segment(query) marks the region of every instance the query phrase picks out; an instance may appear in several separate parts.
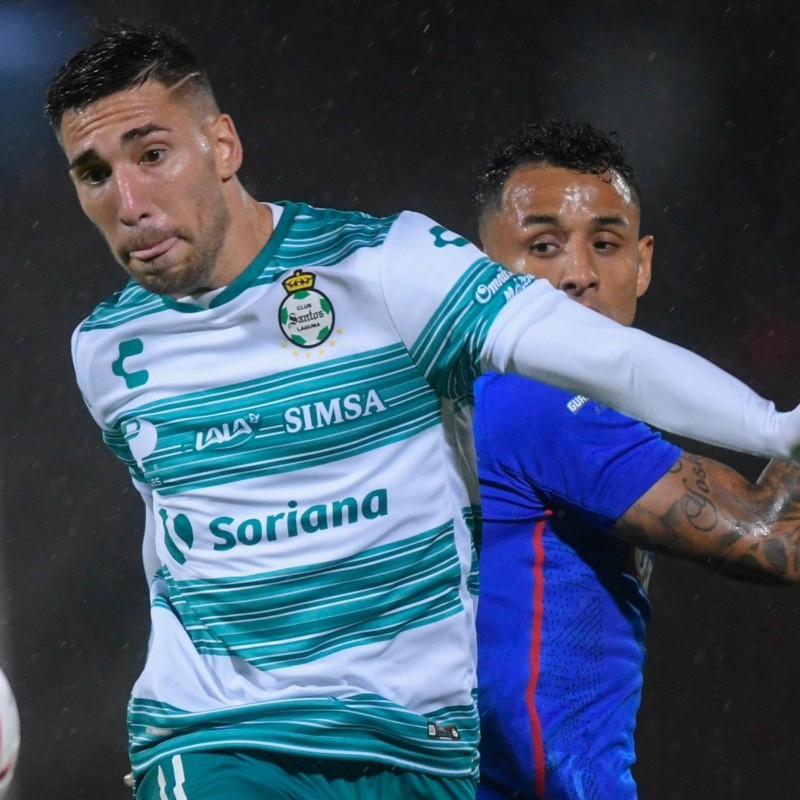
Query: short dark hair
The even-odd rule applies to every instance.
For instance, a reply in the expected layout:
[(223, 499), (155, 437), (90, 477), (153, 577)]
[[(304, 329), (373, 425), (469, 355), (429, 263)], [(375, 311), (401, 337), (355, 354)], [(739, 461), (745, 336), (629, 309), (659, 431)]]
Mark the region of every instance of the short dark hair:
[(216, 108), (216, 102), (207, 76), (196, 55), (176, 31), (165, 26), (153, 25), (138, 27), (122, 21), (99, 29), (97, 40), (71, 57), (59, 70), (47, 91), (45, 109), (52, 127), (58, 132), (64, 113), (69, 110), (79, 110), (114, 93), (137, 87), (152, 79), (169, 88), (185, 80), (188, 89), (205, 95)]
[(615, 132), (603, 133), (588, 123), (579, 123), (568, 120), (551, 119), (542, 122), (528, 123), (493, 148), (488, 165), (479, 177), (475, 199), (480, 219), (487, 213), (501, 210), (503, 189), (511, 173), (520, 166), (540, 164), (599, 175), (613, 169), (623, 178), (631, 190), (633, 201), (640, 206), (640, 194), (633, 171)]

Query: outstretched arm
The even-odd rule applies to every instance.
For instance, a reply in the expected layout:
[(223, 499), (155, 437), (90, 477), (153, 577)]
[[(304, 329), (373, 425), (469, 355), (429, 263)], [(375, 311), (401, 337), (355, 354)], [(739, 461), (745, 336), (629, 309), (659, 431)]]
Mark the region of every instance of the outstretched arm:
[(582, 394), (664, 430), (723, 447), (764, 456), (800, 460), (800, 406), (791, 412), (778, 412), (773, 405), (727, 373), (697, 355), (638, 330), (624, 327), (573, 301), (541, 279), (509, 302), (492, 325), (483, 352), (484, 366), (503, 372), (515, 372)]
[(766, 583), (800, 583), (800, 468), (784, 461), (771, 461), (755, 485), (735, 471), (715, 461), (685, 452), (669, 472), (648, 490), (615, 524), (614, 534), (634, 545), (694, 561), (734, 577)]
[(763, 456), (800, 460), (800, 408), (783, 413), (732, 376), (689, 351), (617, 323), (575, 302), (547, 281), (514, 274), (493, 263), (466, 240), (419, 214), (403, 213), (392, 224), (381, 249), (381, 285), (385, 304), (395, 329), (427, 381), (445, 396), (458, 397), (473, 384), (476, 370), (517, 373), (590, 397), (633, 417), (673, 433), (723, 447)]

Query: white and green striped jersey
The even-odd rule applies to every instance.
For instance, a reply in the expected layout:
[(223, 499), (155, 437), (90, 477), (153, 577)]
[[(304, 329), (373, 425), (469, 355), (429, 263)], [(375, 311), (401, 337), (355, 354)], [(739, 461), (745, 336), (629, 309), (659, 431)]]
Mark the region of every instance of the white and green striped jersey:
[(316, 756), (370, 760), (444, 776), (468, 776), (475, 768), (478, 721), (474, 701), (475, 678), (473, 502), (458, 427), (468, 431), (469, 402), (487, 332), (501, 308), (533, 279), (508, 274), (465, 240), (420, 215), (408, 212), (382, 219), (286, 202), (272, 207), (278, 221), (269, 242), (237, 280), (201, 305), (150, 294), (133, 283), (97, 308), (73, 336), (73, 355), (80, 388), (111, 449), (124, 461), (149, 507), (157, 567), (152, 582), (152, 634), (145, 668), (134, 688), (129, 709), (132, 763), (137, 774), (162, 756), (194, 749), (255, 747)]

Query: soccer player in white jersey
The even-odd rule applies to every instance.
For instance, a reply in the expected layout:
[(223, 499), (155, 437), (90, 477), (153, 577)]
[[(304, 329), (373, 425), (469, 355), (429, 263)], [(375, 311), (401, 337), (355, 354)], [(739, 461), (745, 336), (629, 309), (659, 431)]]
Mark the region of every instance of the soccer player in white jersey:
[(193, 53), (169, 31), (118, 26), (68, 60), (48, 90), (47, 110), (65, 154), (81, 206), (132, 279), (122, 291), (98, 306), (73, 334), (73, 354), (78, 384), (107, 444), (125, 462), (146, 508), (144, 555), (152, 602), (152, 630), (145, 669), (133, 689), (128, 714), (135, 791), (138, 800), (260, 798), (349, 798), (460, 800), (474, 795), (478, 725), (475, 703), (474, 488), (468, 477), (469, 409), (473, 381), (482, 370), (517, 371), (590, 396), (669, 430), (746, 451), (787, 457), (800, 451), (800, 410), (784, 414), (724, 372), (685, 351), (584, 309), (543, 281), (505, 271), (465, 240), (420, 214), (405, 212), (384, 219), (290, 203), (258, 203), (236, 179), (243, 153), (232, 119), (219, 110), (206, 76)]

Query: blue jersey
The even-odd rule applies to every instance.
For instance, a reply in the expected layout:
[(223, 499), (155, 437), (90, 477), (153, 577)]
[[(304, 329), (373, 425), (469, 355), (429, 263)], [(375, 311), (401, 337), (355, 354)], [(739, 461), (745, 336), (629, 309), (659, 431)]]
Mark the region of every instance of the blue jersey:
[(633, 732), (641, 691), (645, 628), (651, 612), (645, 589), (651, 556), (637, 551), (611, 534), (613, 523), (675, 464), (681, 452), (647, 427), (591, 400), (520, 377), (489, 374), (476, 382), (475, 436), (484, 522), (480, 569), (478, 684), (481, 721), (481, 798), (541, 798), (549, 800), (630, 800), (637, 795), (630, 769), (634, 759)]

